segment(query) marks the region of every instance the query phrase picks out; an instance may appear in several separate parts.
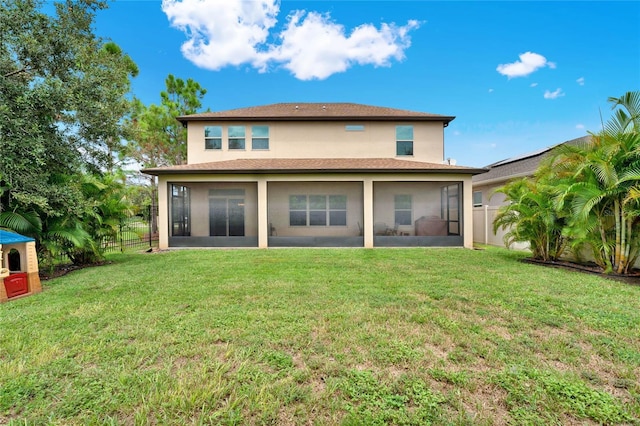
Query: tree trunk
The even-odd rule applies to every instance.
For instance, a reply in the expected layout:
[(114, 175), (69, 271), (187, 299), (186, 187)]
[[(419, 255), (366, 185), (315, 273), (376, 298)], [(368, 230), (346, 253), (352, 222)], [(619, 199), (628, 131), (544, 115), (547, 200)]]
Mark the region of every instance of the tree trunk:
[(620, 266), (621, 256), (622, 235), (623, 231), (621, 229), (622, 226), (621, 221), (621, 214), (619, 202), (616, 198), (614, 201), (615, 233), (615, 251), (613, 263), (613, 267), (617, 272)]

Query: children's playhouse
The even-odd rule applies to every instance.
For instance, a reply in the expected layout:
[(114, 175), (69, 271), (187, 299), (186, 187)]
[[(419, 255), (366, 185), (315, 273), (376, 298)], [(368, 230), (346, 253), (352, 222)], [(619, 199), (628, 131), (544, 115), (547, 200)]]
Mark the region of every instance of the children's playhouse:
[(42, 290), (38, 272), (38, 264), (34, 239), (14, 233), (0, 230), (0, 303), (5, 302), (13, 298), (38, 293)]

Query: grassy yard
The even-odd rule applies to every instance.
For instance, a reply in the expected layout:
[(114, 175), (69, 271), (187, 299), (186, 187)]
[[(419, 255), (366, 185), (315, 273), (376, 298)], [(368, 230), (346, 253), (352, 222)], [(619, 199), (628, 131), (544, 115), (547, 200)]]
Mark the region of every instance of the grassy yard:
[(324, 249), (276, 250), (213, 250), (113, 255), (109, 265), (81, 270), (44, 283), (44, 293), (0, 305), (0, 424), (292, 424), (360, 425), (381, 424), (640, 424), (640, 288), (594, 276), (520, 263), (521, 254), (498, 249), (479, 251), (455, 249)]

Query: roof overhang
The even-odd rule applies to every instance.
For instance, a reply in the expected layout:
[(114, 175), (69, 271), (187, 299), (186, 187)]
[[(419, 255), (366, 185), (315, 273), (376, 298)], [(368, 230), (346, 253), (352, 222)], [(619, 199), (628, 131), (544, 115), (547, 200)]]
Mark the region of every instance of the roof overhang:
[(233, 174), (362, 174), (366, 173), (387, 174), (459, 174), (474, 175), (485, 173), (488, 169), (457, 166), (445, 164), (428, 163), (390, 159), (280, 159), (272, 160), (266, 159), (264, 160), (234, 160), (206, 163), (143, 169), (142, 173), (158, 176), (162, 175)]
[(244, 122), (248, 121), (255, 122), (370, 122), (372, 121), (385, 122), (391, 121), (396, 122), (442, 122), (445, 127), (457, 117), (453, 116), (423, 117), (407, 116), (367, 116), (369, 117), (357, 116), (329, 117), (306, 116), (294, 116), (284, 117), (278, 116), (274, 117), (264, 116), (248, 116), (244, 117), (240, 116), (233, 117), (209, 116), (211, 117), (201, 116), (180, 116), (176, 118), (184, 127), (189, 122)]

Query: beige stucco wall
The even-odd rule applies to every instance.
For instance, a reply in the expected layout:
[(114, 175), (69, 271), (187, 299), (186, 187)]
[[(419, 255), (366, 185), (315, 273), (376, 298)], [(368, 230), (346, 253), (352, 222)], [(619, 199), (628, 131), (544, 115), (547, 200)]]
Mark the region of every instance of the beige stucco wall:
[[(246, 122), (242, 123), (220, 122), (189, 122), (188, 127), (188, 163), (192, 164), (235, 159), (270, 158), (396, 158), (396, 125), (412, 125), (414, 129), (414, 155), (397, 157), (417, 161), (440, 163), (444, 158), (444, 135), (442, 122), (418, 122), (414, 123), (392, 122), (265, 122)], [(269, 150), (251, 150), (251, 129), (251, 125), (269, 125)], [(222, 126), (222, 150), (205, 150), (204, 129), (208, 125)], [(228, 150), (228, 129), (229, 125), (245, 125), (245, 150)], [(364, 131), (347, 131), (345, 126), (352, 124), (364, 125)]]
[[(463, 189), (462, 198), (463, 202), (462, 233), (464, 237), (464, 247), (473, 248), (473, 237), (472, 226), (473, 220), (471, 179), (470, 175), (444, 174), (428, 174), (423, 175), (407, 174), (318, 174), (300, 175), (281, 174), (261, 175), (165, 175), (159, 177), (159, 225), (160, 233), (159, 248), (168, 248), (169, 213), (168, 212), (168, 183), (183, 183), (192, 187), (196, 185), (202, 188), (210, 186), (210, 182), (232, 182), (237, 188), (240, 183), (247, 183), (246, 188), (258, 188), (258, 204), (257, 215), (259, 247), (267, 247), (267, 238), (269, 234), (269, 222), (277, 218), (273, 213), (267, 211), (267, 200), (271, 201), (273, 196), (284, 196), (285, 191), (279, 188), (291, 188), (304, 182), (304, 188), (315, 187), (318, 192), (327, 193), (327, 187), (331, 187), (331, 193), (341, 190), (342, 184), (325, 184), (329, 182), (348, 182), (344, 189), (349, 194), (356, 194), (362, 188), (363, 206), (351, 205), (347, 207), (355, 211), (348, 211), (349, 233), (354, 230), (352, 221), (358, 219), (361, 215), (363, 223), (365, 247), (373, 247), (373, 221), (381, 221), (382, 216), (376, 217), (374, 210), (375, 191), (379, 191), (378, 196), (389, 196), (392, 204), (391, 191), (383, 188), (392, 188), (391, 183), (418, 187), (428, 181), (435, 189), (447, 182), (462, 182)], [(430, 202), (430, 196), (419, 201), (418, 205), (425, 206)], [(288, 221), (288, 213), (278, 215), (275, 227), (284, 215)], [(208, 211), (200, 207), (199, 213), (208, 215)], [(204, 203), (200, 195), (199, 202), (208, 207), (208, 202)], [(325, 182), (317, 186), (309, 183)], [(359, 200), (354, 199), (349, 201), (357, 204)], [(208, 220), (205, 220), (203, 226), (208, 227)], [(197, 213), (192, 210), (192, 217)], [(192, 219), (192, 226), (197, 221)], [(436, 204), (439, 206), (439, 198)]]

